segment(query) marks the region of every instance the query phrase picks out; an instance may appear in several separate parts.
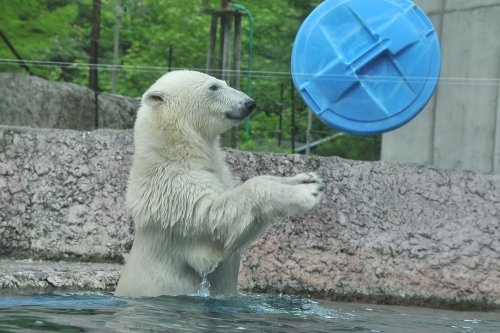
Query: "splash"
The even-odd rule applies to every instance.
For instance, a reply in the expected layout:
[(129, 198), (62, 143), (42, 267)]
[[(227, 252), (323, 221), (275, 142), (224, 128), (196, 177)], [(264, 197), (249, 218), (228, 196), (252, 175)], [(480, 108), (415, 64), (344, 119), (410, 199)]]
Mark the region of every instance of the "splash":
[(202, 280), (195, 295), (196, 296), (205, 297), (209, 297), (210, 295), (210, 283), (207, 278), (207, 274), (205, 274), (202, 276)]

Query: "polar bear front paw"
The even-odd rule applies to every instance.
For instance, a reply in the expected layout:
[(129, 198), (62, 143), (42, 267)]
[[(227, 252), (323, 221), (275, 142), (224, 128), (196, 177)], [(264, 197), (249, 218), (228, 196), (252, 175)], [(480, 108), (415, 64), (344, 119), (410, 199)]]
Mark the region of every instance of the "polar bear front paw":
[(311, 209), (319, 203), (323, 197), (325, 188), (325, 184), (321, 178), (314, 173), (303, 173), (291, 178), (297, 182), (294, 188), (297, 201), (297, 205), (300, 207), (302, 212), (305, 212)]
[(316, 173), (310, 172), (312, 173), (304, 173), (296, 174), (298, 175), (292, 177), (284, 178), (286, 183), (293, 185), (305, 184), (312, 183), (322, 182), (322, 180)]

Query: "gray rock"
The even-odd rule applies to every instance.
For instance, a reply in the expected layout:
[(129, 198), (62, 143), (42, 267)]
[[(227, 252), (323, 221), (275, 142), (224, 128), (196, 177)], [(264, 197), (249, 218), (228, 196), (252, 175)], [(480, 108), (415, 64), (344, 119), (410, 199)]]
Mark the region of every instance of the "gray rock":
[(93, 132), (83, 132), (3, 127), (0, 131), (0, 233), (0, 256), (27, 257), (38, 259), (62, 260), (66, 258), (89, 261), (120, 261), (124, 252), (128, 252), (132, 239), (133, 224), (126, 216), (124, 209), (124, 196), (132, 149), (132, 140), (130, 133), (107, 130), (101, 130)]
[(46, 291), (52, 289), (59, 290), (63, 289), (68, 290), (113, 290), (116, 286), (121, 270), (121, 265), (108, 263), (65, 262), (53, 262), (26, 260), (6, 260), (0, 260), (1, 273), (0, 276), (0, 292), (5, 293), (33, 291)]
[[(327, 182), (326, 196), (321, 205), (304, 217), (287, 219), (271, 227), (267, 233), (250, 247), (243, 260), (240, 276), (241, 290), (306, 294), (333, 299), (456, 307), (500, 307), (500, 176), (385, 162), (361, 162), (334, 158), (227, 151), (227, 160), (239, 183), (258, 174), (285, 176), (305, 171), (317, 171)], [(133, 241), (133, 225), (123, 209), (126, 181), (133, 151), (131, 131), (100, 130), (89, 132), (0, 127), (0, 257), (101, 262), (122, 262)]]
[[(49, 81), (33, 76), (27, 76), (10, 73), (0, 73), (0, 123), (4, 125), (26, 126), (48, 128), (62, 128), (82, 130), (88, 130), (96, 128), (96, 110), (95, 95), (93, 91), (86, 87), (74, 84)], [(139, 105), (139, 99), (107, 94), (99, 94), (97, 108), (98, 118), (98, 127), (103, 128), (113, 128), (120, 129), (133, 127), (136, 111)]]
[(98, 97), (99, 104), (98, 106), (99, 124), (99, 128), (125, 129), (129, 129), (133, 128), (137, 111), (140, 105), (140, 98), (134, 98), (105, 93), (101, 93)]
[[(264, 236), (249, 249), (242, 263), (240, 284), (249, 290), (318, 295), (337, 300), (381, 302), (463, 308), (485, 306), (500, 307), (500, 177), (448, 170), (441, 170), (412, 165), (348, 161), (335, 158), (301, 158), (299, 163), (291, 163), (285, 158), (273, 159), (266, 155), (257, 163), (271, 174), (284, 175), (315, 169), (328, 183), (323, 204), (303, 218), (292, 218), (272, 227)], [(239, 173), (246, 179), (257, 173), (250, 168), (246, 168)]]

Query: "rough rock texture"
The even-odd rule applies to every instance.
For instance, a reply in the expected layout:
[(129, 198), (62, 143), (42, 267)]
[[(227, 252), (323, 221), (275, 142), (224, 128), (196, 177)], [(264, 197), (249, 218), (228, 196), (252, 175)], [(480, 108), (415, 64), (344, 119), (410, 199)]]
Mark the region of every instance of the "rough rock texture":
[[(48, 128), (65, 128), (81, 130), (94, 129), (96, 124), (96, 109), (94, 92), (86, 87), (74, 84), (48, 81), (38, 77), (7, 73), (0, 73), (0, 120), (0, 124)], [(100, 94), (98, 98), (98, 112), (99, 118), (98, 123), (100, 128), (132, 128), (139, 103), (139, 99), (107, 94)]]
[(251, 290), (319, 295), (336, 300), (352, 300), (439, 306), (469, 307), (487, 303), (500, 305), (500, 177), (384, 162), (380, 163), (358, 162), (333, 158), (315, 158), (311, 160), (300, 157), (240, 154), (229, 156), (231, 164), (243, 180), (260, 173), (287, 175), (306, 170), (315, 170), (327, 181), (326, 200), (319, 207), (304, 218), (293, 218), (275, 226), (250, 248), (242, 264), (240, 284)]
[[(239, 285), (245, 290), (310, 294), (335, 299), (463, 307), (500, 307), (500, 176), (439, 169), (385, 162), (361, 162), (332, 158), (307, 157), (296, 155), (258, 154), (229, 151), (226, 158), (239, 182), (259, 174), (290, 175), (304, 171), (317, 171), (328, 183), (325, 200), (319, 207), (305, 217), (288, 219), (274, 226), (258, 241), (251, 246), (242, 263)], [(0, 257), (58, 260), (102, 261), (120, 262), (131, 245), (133, 228), (123, 209), (124, 195), (132, 151), (131, 131), (102, 130), (87, 132), (0, 127)]]
[(133, 224), (126, 217), (124, 209), (124, 196), (131, 155), (133, 150), (132, 137), (129, 133), (106, 130), (100, 130), (93, 132), (84, 132), (0, 127), (0, 256), (28, 257), (40, 259), (59, 259), (69, 258), (81, 260), (120, 260), (131, 244)]
[(67, 262), (50, 262), (27, 260), (19, 260), (15, 261), (11, 260), (0, 259), (0, 292), (9, 289), (23, 290), (27, 289), (31, 291), (36, 290), (56, 289), (103, 290), (114, 290), (118, 281), (122, 265), (107, 263)]

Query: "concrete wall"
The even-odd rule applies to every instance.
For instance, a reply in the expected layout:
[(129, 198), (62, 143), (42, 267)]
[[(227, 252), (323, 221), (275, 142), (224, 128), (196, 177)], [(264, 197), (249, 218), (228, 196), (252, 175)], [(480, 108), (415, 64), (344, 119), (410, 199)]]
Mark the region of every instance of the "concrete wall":
[(424, 110), (412, 122), (397, 130), (383, 135), (382, 148), (382, 160), (420, 163), (438, 167), (477, 171), (483, 173), (500, 173), (500, 37), (500, 0), (415, 0), (429, 15), (439, 34), (442, 53), (442, 67), (440, 84), (433, 98)]
[[(96, 111), (95, 94), (89, 88), (75, 84), (49, 81), (33, 76), (28, 76), (10, 73), (0, 73), (0, 124), (48, 128), (62, 128), (82, 130), (88, 130), (96, 128)], [(139, 99), (108, 94), (99, 94), (97, 108), (99, 128), (115, 128), (120, 129), (133, 127), (136, 112), (139, 106)]]
[[(387, 303), (466, 307), (500, 307), (500, 175), (488, 175), (385, 162), (358, 162), (333, 157), (327, 158), (228, 151), (226, 159), (239, 183), (259, 174), (286, 176), (307, 171), (317, 171), (327, 182), (325, 199), (319, 207), (305, 216), (287, 219), (275, 225), (250, 247), (243, 260), (240, 276), (240, 288), (246, 290), (309, 294), (332, 299), (370, 301)], [(33, 287), (113, 288), (119, 275), (119, 266), (110, 264), (122, 262), (131, 245), (134, 229), (123, 208), (126, 181), (133, 151), (131, 131), (100, 130), (91, 132), (34, 129), (0, 126), (0, 288)], [(103, 266), (38, 263), (39, 259), (51, 261), (108, 262)], [(19, 262), (11, 260), (27, 258), (31, 260)]]

